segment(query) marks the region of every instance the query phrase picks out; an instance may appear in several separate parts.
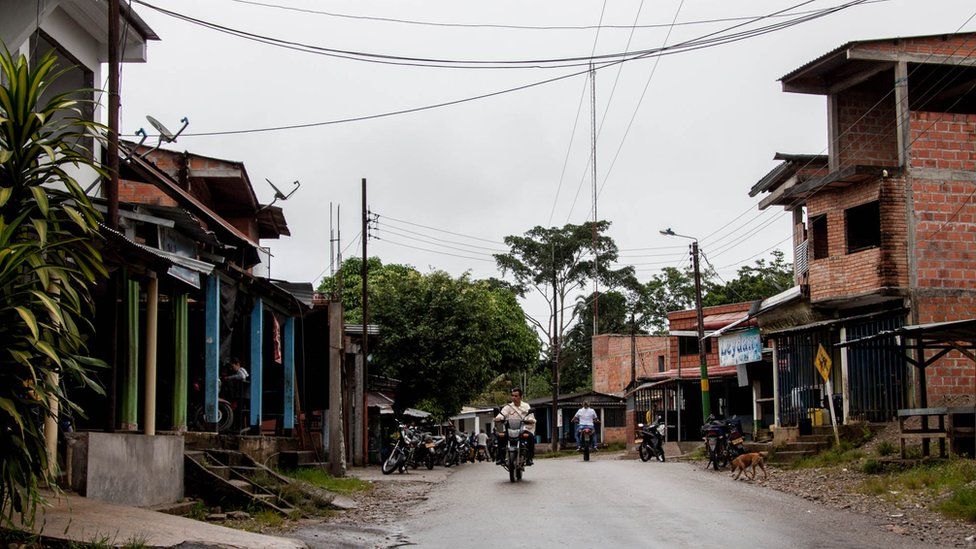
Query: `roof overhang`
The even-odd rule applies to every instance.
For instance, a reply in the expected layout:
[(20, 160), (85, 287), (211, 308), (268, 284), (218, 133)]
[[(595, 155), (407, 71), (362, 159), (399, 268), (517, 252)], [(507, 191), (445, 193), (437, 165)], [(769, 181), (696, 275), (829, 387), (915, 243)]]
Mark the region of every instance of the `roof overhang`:
[[(60, 2), (59, 7), (83, 29), (89, 33), (100, 45), (99, 52), (99, 61), (108, 62), (108, 19), (109, 3), (104, 1), (78, 0), (65, 0)], [(141, 17), (124, 2), (121, 2), (120, 11), (122, 18), (121, 26), (124, 43), (120, 53), (122, 62), (147, 62), (147, 42), (161, 40), (158, 36)]]
[(796, 203), (802, 202), (811, 196), (823, 190), (841, 188), (859, 183), (876, 180), (882, 177), (887, 177), (900, 173), (900, 168), (896, 166), (851, 165), (829, 173), (822, 177), (814, 178), (798, 184), (783, 193), (782, 197)]

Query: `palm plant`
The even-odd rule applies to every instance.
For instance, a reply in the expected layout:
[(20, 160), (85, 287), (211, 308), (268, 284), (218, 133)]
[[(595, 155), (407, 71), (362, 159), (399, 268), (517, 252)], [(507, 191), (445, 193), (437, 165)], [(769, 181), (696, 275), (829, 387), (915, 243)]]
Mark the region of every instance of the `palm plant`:
[(80, 91), (44, 97), (49, 85), (59, 76), (56, 57), (49, 54), (33, 64), (4, 50), (0, 55), (0, 343), (0, 511), (0, 526), (13, 527), (15, 512), (28, 527), (33, 521), (42, 486), (56, 487), (56, 464), (50, 463), (45, 450), (43, 423), (60, 408), (82, 413), (64, 394), (58, 378), (76, 379), (101, 392), (87, 371), (102, 364), (88, 355), (86, 340), (93, 330), (91, 288), (106, 272), (96, 246), (99, 215), (77, 181), (69, 174), (87, 165), (100, 175), (105, 174), (84, 144), (98, 138), (102, 127), (84, 118)]

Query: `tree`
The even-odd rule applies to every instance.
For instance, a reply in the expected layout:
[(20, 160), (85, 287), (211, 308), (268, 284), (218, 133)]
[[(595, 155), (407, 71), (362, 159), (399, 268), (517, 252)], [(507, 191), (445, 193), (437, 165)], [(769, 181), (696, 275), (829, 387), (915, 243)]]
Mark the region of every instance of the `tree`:
[[(568, 332), (561, 351), (561, 359), (562, 369), (560, 377), (560, 392), (576, 392), (592, 389), (592, 346), (593, 324), (590, 320), (593, 314), (593, 293), (585, 299), (579, 299), (576, 304), (578, 321)], [(599, 333), (630, 333), (631, 327), (630, 321), (631, 307), (626, 295), (618, 291), (611, 290), (600, 294), (599, 308)]]
[[(454, 414), (484, 391), (491, 381), (506, 373), (531, 369), (538, 359), (539, 347), (537, 336), (527, 324), (515, 294), (505, 286), (489, 280), (472, 280), (468, 273), (456, 278), (441, 270), (424, 274), (407, 265), (384, 264), (377, 258), (370, 258), (369, 280), (370, 322), (380, 325), (381, 334), (372, 354), (371, 368), (400, 381), (394, 406), (398, 411), (416, 405), (442, 419)], [(362, 260), (350, 259), (344, 262), (337, 276), (344, 276), (343, 301), (347, 308), (347, 319), (362, 320), (358, 280), (353, 281), (349, 273), (358, 273)], [(326, 280), (322, 285), (328, 287), (332, 281)]]
[[(533, 290), (545, 299), (549, 307), (549, 317), (547, 325), (531, 317), (526, 317), (545, 337), (548, 352), (553, 368), (552, 379), (558, 382), (561, 364), (558, 353), (566, 328), (573, 323), (578, 313), (577, 308), (566, 305), (566, 301), (595, 277), (605, 289), (632, 283), (634, 272), (632, 266), (615, 270), (610, 267), (618, 258), (617, 247), (612, 238), (605, 235), (610, 225), (608, 221), (578, 225), (567, 224), (562, 227), (534, 227), (521, 236), (507, 236), (504, 240), (510, 251), (503, 254), (495, 254), (496, 263), (503, 274), (514, 276), (521, 295)], [(594, 247), (593, 235), (596, 231), (596, 241)], [(566, 309), (573, 309), (567, 316)], [(553, 436), (556, 428), (553, 424)]]
[(636, 307), (639, 312), (640, 326), (652, 333), (659, 335), (666, 334), (668, 330), (668, 313), (674, 311), (688, 309), (694, 306), (695, 300), (695, 292), (693, 275), (689, 272), (680, 270), (674, 267), (668, 267), (663, 269), (642, 286), (638, 303)]
[(707, 293), (703, 298), (703, 306), (710, 306), (745, 301), (751, 301), (764, 299), (788, 289), (794, 285), (794, 277), (792, 264), (786, 262), (782, 251), (776, 250), (772, 252), (772, 259), (768, 262), (764, 259), (758, 259), (753, 267), (748, 265), (740, 267), (736, 278), (724, 284), (714, 284), (715, 277), (711, 277), (711, 283)]
[(76, 91), (41, 99), (56, 77), (56, 58), (49, 54), (32, 66), (23, 56), (15, 58), (7, 52), (0, 53), (0, 342), (0, 498), (0, 527), (15, 527), (14, 512), (32, 525), (41, 485), (57, 488), (57, 466), (48, 459), (43, 432), (45, 419), (56, 419), (59, 408), (84, 413), (65, 396), (60, 381), (79, 381), (101, 393), (100, 387), (89, 376), (90, 368), (104, 365), (90, 356), (86, 347), (87, 335), (93, 333), (91, 287), (107, 274), (95, 246), (100, 217), (80, 185), (69, 174), (69, 165), (90, 167), (103, 176), (105, 171), (90, 159), (94, 156), (82, 145), (102, 127), (82, 118)]

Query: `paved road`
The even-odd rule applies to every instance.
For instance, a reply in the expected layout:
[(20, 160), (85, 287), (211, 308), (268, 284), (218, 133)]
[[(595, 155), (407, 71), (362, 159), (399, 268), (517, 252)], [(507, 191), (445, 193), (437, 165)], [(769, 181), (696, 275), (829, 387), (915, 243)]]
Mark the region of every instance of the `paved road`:
[(433, 487), (426, 502), (416, 505), (406, 520), (398, 524), (400, 544), (427, 547), (665, 547), (778, 548), (851, 547), (918, 548), (922, 545), (881, 529), (881, 524), (861, 515), (830, 510), (804, 500), (749, 483), (731, 480), (728, 472), (712, 473), (686, 463), (647, 463), (603, 457), (587, 463), (578, 458), (538, 460), (521, 483), (510, 484), (503, 469), (490, 464), (467, 464)]

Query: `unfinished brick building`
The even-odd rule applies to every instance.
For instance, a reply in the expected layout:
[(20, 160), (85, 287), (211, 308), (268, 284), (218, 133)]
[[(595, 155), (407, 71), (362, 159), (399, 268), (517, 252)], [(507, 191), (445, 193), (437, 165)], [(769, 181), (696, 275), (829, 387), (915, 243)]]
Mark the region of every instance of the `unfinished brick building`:
[(906, 325), (976, 317), (976, 100), (976, 33), (958, 34), (850, 42), (796, 69), (781, 79), (784, 91), (827, 96), (828, 155), (778, 155), (784, 162), (754, 186), (749, 195), (765, 194), (759, 209), (780, 206), (793, 214), (796, 283), (802, 288), (801, 297), (758, 317), (763, 333), (776, 348), (777, 382), (776, 416), (779, 424), (794, 425), (813, 408), (825, 405), (825, 387), (810, 365), (819, 343), (834, 351), (833, 388), (846, 420), (887, 420), (896, 410), (910, 405), (972, 402), (973, 365), (955, 351), (928, 368), (922, 377), (906, 365), (903, 343), (891, 338), (870, 348), (841, 350), (832, 345)]

